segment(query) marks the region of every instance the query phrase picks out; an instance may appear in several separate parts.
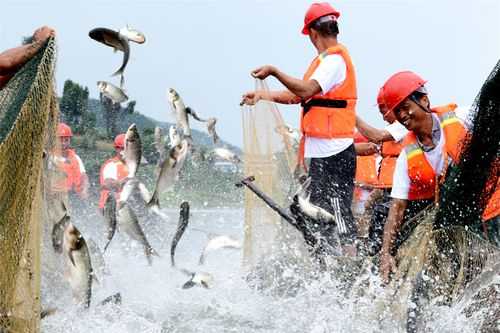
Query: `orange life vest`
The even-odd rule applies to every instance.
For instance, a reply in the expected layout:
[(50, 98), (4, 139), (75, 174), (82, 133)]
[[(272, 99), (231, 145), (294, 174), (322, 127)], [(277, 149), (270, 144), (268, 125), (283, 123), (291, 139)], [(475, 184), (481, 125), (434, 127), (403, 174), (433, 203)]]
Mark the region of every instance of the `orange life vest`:
[[(105, 162), (102, 166), (100, 170), (100, 179), (101, 188), (104, 184), (104, 170), (108, 165), (113, 163), (116, 164), (117, 170), (117, 181), (120, 181), (127, 177), (129, 173), (126, 164), (122, 161), (116, 156)], [(100, 193), (99, 204), (99, 208), (103, 209), (110, 192), (110, 191), (106, 189), (102, 189)], [(119, 198), (120, 192), (114, 194), (117, 201)]]
[(395, 141), (387, 141), (382, 143), (381, 154), (382, 158), (379, 169), (378, 181), (377, 188), (392, 188), (393, 176), (395, 170), (396, 164), (397, 159), (399, 155), (403, 148), (403, 144), (399, 143)]
[(377, 185), (377, 176), (376, 159), (376, 155), (372, 155), (362, 156), (356, 156), (356, 169), (355, 180), (356, 184), (360, 185), (373, 186)]
[(53, 191), (58, 192), (68, 192), (72, 190), (79, 194), (83, 190), (82, 185), (82, 174), (80, 170), (80, 166), (77, 155), (73, 149), (67, 149), (65, 158), (59, 154), (56, 155), (54, 159), (55, 165), (59, 172), (59, 176), (55, 180), (52, 187)]
[(496, 187), (495, 191), (489, 201), (483, 213), (482, 218), (486, 221), (491, 219), (500, 215), (500, 176), (497, 181)]
[[(408, 197), (409, 200), (417, 200), (430, 199), (434, 198), (437, 190), (438, 182), (437, 175), (426, 158), (423, 151), (417, 141), (416, 135), (411, 131), (405, 138), (403, 143), (406, 154), (408, 169), (408, 175), (410, 179), (410, 187)], [(453, 103), (442, 107), (433, 108), (432, 111), (438, 115), (440, 121), (440, 125), (443, 131), (445, 143), (443, 147), (444, 158), (446, 163), (448, 155), (454, 163), (458, 162), (461, 150), (461, 145), (466, 134), (466, 130), (456, 116), (454, 112), (457, 106)]]
[(299, 149), (299, 162), (303, 164), (305, 136), (328, 139), (337, 138), (353, 138), (355, 130), (355, 109), (357, 98), (356, 80), (354, 67), (347, 49), (342, 44), (338, 44), (329, 48), (316, 57), (310, 65), (303, 78), (305, 80), (309, 80), (324, 58), (329, 55), (337, 54), (342, 57), (346, 65), (346, 77), (343, 83), (322, 95), (321, 93), (314, 96), (304, 103), (301, 115), (301, 122), (300, 127), (303, 135)]

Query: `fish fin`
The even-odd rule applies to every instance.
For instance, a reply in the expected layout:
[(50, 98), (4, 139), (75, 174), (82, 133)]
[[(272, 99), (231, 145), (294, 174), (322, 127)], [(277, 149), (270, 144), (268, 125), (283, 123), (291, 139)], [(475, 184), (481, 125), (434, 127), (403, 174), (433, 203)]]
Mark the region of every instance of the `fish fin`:
[(160, 207), (158, 193), (159, 192), (155, 191), (152, 196), (150, 200), (146, 205), (147, 208), (151, 208), (155, 206), (158, 206), (159, 209)]
[(43, 319), (47, 317), (56, 313), (58, 309), (56, 308), (49, 308), (47, 309), (43, 309), (40, 314), (40, 319)]
[(124, 54), (122, 64), (120, 68), (114, 73), (111, 75), (114, 76), (123, 75), (123, 73), (126, 67), (129, 60), (130, 54), (130, 50), (129, 43), (127, 39), (123, 37), (120, 37), (121, 43), (122, 46), (124, 50), (123, 51)]
[(76, 267), (76, 266), (72, 252), (74, 251), (72, 250), (70, 250), (68, 254), (70, 260), (74, 267)]
[(192, 280), (192, 279), (188, 281), (182, 286), (182, 289), (189, 289), (195, 286), (196, 285)]
[(110, 296), (109, 296), (100, 302), (99, 305), (103, 306), (109, 303), (111, 303), (119, 305), (123, 302), (122, 301), (121, 293), (119, 292)]
[(206, 289), (210, 289), (209, 288), (208, 284), (204, 281), (201, 281), (201, 285)]

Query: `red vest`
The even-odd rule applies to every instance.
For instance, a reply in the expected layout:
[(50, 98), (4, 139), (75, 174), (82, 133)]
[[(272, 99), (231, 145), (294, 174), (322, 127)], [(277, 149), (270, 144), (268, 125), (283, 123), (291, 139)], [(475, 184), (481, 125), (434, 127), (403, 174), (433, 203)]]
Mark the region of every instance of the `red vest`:
[(387, 141), (382, 143), (382, 147), (381, 152), (382, 159), (380, 164), (377, 188), (392, 188), (393, 176), (396, 165), (396, 162), (399, 155), (403, 148), (403, 144), (393, 141)]
[[(102, 166), (100, 170), (100, 181), (101, 187), (103, 186), (105, 181), (103, 172), (104, 172), (105, 167), (113, 163), (116, 164), (117, 170), (117, 181), (120, 181), (127, 177), (129, 173), (126, 164), (117, 157), (115, 156), (105, 162)], [(109, 195), (110, 191), (103, 188), (100, 193), (99, 204), (99, 208), (103, 209), (106, 201)], [(115, 193), (116, 200), (118, 200), (120, 192)]]
[(68, 192), (73, 190), (77, 193), (81, 193), (82, 189), (82, 174), (80, 170), (80, 166), (77, 155), (73, 149), (66, 149), (66, 157), (59, 155), (55, 155), (55, 164), (61, 176), (54, 181), (53, 186), (53, 190), (57, 192)]
[(356, 169), (355, 180), (356, 184), (362, 185), (373, 186), (377, 185), (377, 178), (376, 159), (376, 155), (369, 155), (365, 156), (356, 156)]
[(329, 48), (318, 56), (313, 60), (303, 78), (305, 80), (309, 80), (324, 58), (329, 55), (338, 54), (342, 57), (346, 65), (346, 77), (343, 83), (335, 87), (323, 95), (320, 93), (312, 97), (306, 104), (312, 100), (334, 100), (345, 101), (346, 105), (340, 108), (320, 106), (312, 106), (305, 112), (304, 108), (301, 113), (301, 122), (300, 127), (303, 134), (299, 150), (299, 162), (303, 163), (305, 136), (328, 139), (335, 138), (353, 138), (355, 130), (355, 109), (357, 98), (356, 80), (354, 67), (348, 52), (346, 48), (340, 44)]

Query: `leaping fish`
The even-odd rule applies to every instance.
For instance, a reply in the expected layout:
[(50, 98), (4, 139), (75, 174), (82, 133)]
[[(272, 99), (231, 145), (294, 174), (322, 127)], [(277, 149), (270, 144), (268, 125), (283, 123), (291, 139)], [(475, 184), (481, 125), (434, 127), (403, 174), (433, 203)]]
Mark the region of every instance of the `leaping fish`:
[(177, 245), (185, 231), (188, 225), (189, 221), (190, 207), (188, 202), (185, 201), (181, 203), (180, 207), (179, 220), (176, 232), (172, 240), (170, 252), (171, 256), (171, 266), (175, 268), (175, 252)]
[(211, 237), (205, 246), (199, 259), (199, 265), (203, 265), (208, 254), (213, 251), (224, 248), (235, 249), (241, 249), (241, 242), (229, 236), (223, 235), (219, 235), (217, 236)]

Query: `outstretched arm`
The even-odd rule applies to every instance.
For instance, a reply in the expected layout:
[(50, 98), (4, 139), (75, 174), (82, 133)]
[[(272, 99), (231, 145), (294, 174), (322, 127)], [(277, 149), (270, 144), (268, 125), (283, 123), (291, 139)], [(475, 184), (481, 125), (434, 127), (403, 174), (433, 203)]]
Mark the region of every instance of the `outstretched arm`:
[(44, 27), (37, 29), (33, 35), (33, 40), (31, 43), (7, 50), (1, 53), (0, 54), (0, 87), (2, 87), (17, 71), (36, 54), (48, 38), (55, 35), (54, 30), (48, 27)]
[(356, 116), (356, 124), (357, 128), (361, 134), (367, 138), (372, 142), (379, 144), (385, 141), (390, 141), (394, 140), (391, 134), (385, 129), (381, 130), (371, 126), (358, 116)]

